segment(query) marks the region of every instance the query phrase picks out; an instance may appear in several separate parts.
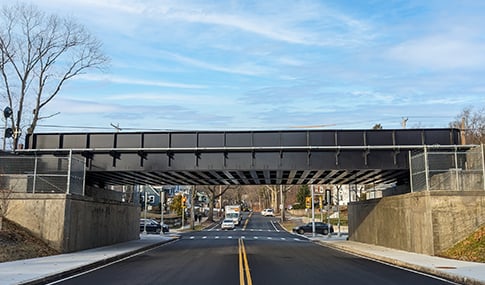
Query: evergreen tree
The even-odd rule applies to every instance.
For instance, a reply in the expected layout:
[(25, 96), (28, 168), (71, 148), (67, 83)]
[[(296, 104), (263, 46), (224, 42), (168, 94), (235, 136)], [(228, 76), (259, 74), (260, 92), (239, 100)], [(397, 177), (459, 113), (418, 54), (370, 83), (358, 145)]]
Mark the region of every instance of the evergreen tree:
[(303, 209), (307, 206), (305, 206), (305, 201), (306, 197), (310, 196), (311, 194), (310, 190), (308, 186), (309, 185), (301, 185), (297, 193), (296, 198), (297, 203), (292, 207), (295, 209)]

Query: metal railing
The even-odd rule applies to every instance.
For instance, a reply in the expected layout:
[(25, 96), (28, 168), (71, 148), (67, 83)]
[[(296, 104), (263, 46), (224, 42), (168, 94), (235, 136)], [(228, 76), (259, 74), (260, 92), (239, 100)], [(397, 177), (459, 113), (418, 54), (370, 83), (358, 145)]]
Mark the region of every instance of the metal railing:
[(4, 156), (0, 157), (0, 178), (4, 186), (10, 188), (13, 192), (34, 193), (68, 193), (84, 195), (85, 176), (85, 158), (69, 155), (65, 156), (44, 155), (40, 156)]
[(484, 151), (484, 146), (482, 145), (465, 150), (444, 151), (439, 149), (434, 149), (431, 147), (426, 147), (421, 151), (414, 152), (409, 154), (410, 176), (411, 192), (440, 190), (455, 191), (480, 191), (485, 190), (485, 174)]

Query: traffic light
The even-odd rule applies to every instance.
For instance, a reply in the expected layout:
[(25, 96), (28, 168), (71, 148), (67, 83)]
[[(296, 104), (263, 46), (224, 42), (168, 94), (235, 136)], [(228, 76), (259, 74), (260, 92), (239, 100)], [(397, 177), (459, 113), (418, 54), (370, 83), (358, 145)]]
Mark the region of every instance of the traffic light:
[(11, 116), (13, 112), (11, 108), (10, 107), (6, 107), (4, 110), (4, 118), (6, 118), (6, 119), (10, 117)]
[(182, 208), (186, 208), (186, 202), (187, 198), (184, 196), (182, 196)]
[(9, 138), (13, 137), (14, 133), (13, 129), (11, 128), (6, 128), (5, 131), (5, 135), (4, 133), (5, 138)]
[(305, 200), (306, 207), (307, 209), (311, 208), (311, 197), (306, 197)]

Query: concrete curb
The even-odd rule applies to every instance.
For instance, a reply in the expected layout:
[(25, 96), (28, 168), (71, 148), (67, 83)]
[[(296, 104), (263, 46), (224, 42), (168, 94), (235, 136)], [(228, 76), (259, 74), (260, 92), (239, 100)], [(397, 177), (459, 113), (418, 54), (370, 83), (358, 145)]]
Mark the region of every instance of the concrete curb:
[(63, 278), (96, 268), (113, 262), (136, 254), (142, 252), (152, 249), (165, 244), (173, 242), (179, 239), (179, 237), (174, 237), (170, 240), (165, 240), (158, 242), (153, 243), (118, 255), (94, 261), (91, 263), (78, 267), (60, 272), (47, 276), (37, 279), (25, 282), (18, 283), (24, 285), (33, 285), (50, 283)]
[(471, 285), (485, 285), (485, 282), (471, 278), (445, 272), (439, 270), (424, 266), (422, 266), (399, 260), (370, 253), (366, 252), (347, 246), (339, 244), (335, 244), (323, 241), (317, 240), (313, 240), (321, 245), (339, 250), (356, 255), (390, 264), (420, 272), (435, 276), (454, 282), (462, 284)]

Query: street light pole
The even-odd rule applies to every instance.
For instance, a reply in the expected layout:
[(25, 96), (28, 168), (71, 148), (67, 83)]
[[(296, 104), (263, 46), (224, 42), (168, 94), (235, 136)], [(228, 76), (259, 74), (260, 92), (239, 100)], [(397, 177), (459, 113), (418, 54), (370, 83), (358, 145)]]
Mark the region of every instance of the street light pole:
[(312, 236), (315, 237), (315, 220), (314, 197), (314, 186), (312, 183), (311, 188), (311, 197), (312, 205), (311, 203), (312, 219)]

